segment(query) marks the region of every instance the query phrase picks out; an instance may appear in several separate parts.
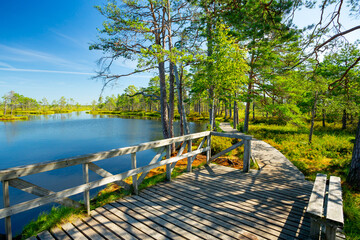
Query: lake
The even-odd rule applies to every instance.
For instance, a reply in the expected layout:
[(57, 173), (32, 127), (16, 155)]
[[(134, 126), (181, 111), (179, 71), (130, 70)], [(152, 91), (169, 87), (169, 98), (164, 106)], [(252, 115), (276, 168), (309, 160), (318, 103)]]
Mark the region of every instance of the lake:
[[(84, 112), (72, 112), (74, 113), (37, 116), (30, 116), (30, 121), (0, 122), (0, 169), (70, 157), (134, 145), (141, 143), (162, 139), (162, 129), (160, 120), (122, 118), (106, 115), (91, 115)], [(58, 191), (82, 184), (82, 165), (71, 167), (33, 175), (22, 178), (30, 182), (53, 191)], [(12, 221), (13, 233), (18, 234), (24, 225), (43, 211), (47, 211), (57, 204), (50, 204), (15, 215), (11, 217)], [(131, 168), (130, 154), (101, 161), (96, 163), (101, 167), (114, 174), (123, 172)], [(10, 205), (36, 198), (32, 195), (10, 187)], [(153, 149), (137, 153), (137, 160), (138, 166), (147, 165), (156, 153)], [(191, 133), (204, 131), (206, 127), (204, 123), (193, 123), (189, 124)], [(100, 177), (90, 171), (90, 180), (100, 179)], [(178, 121), (174, 125), (175, 134), (179, 135)], [(1, 233), (5, 232), (3, 218), (0, 222)], [(71, 197), (76, 200), (82, 200), (82, 194)], [(99, 189), (90, 191), (93, 197)], [(1, 196), (0, 203), (3, 207), (2, 197)], [(2, 196), (2, 188), (0, 191)]]

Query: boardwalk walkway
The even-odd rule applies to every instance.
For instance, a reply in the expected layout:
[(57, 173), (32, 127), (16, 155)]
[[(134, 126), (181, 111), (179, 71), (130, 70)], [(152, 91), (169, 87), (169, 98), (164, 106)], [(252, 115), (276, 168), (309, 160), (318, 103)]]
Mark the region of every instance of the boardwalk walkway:
[(182, 175), (172, 182), (160, 184), (140, 192), (139, 196), (128, 197), (92, 211), (92, 216), (74, 223), (65, 225), (50, 232), (44, 232), (37, 236), (41, 239), (84, 239), (88, 238), (93, 239), (305, 239), (309, 230), (309, 219), (303, 216), (312, 187), (311, 183), (293, 178), (280, 178), (267, 172), (253, 170), (248, 173), (244, 173), (238, 170), (217, 165), (210, 165), (211, 169), (207, 167), (195, 172)]
[[(92, 211), (90, 217), (71, 223), (66, 224), (49, 232), (45, 231), (38, 235), (37, 239), (191, 239), (306, 239), (308, 235), (310, 226), (309, 220), (305, 215), (305, 211), (312, 188), (312, 183), (304, 180), (304, 176), (279, 152), (269, 145), (262, 141), (254, 140), (252, 144), (252, 156), (256, 158), (261, 168), (260, 172), (252, 169), (248, 174), (239, 170), (212, 164), (197, 171), (184, 174), (170, 182), (160, 184), (142, 191), (138, 195), (125, 198)], [(220, 126), (226, 131), (231, 131), (227, 125)]]

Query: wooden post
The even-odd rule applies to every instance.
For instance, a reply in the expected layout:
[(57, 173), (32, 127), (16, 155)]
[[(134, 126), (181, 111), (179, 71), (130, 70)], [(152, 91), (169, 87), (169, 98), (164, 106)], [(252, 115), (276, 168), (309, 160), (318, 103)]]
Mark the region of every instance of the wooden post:
[(251, 140), (244, 139), (244, 148), (243, 165), (243, 172), (249, 172), (250, 168), (250, 164), (251, 148)]
[[(133, 186), (133, 190), (134, 194), (138, 195), (138, 189), (137, 174), (132, 176)], [(136, 157), (136, 152), (131, 154), (131, 163), (132, 169), (136, 169), (137, 168)]]
[[(171, 164), (166, 164), (166, 177), (168, 181), (171, 181), (171, 174), (172, 170), (171, 168)], [(166, 159), (169, 159), (171, 156), (171, 145), (167, 145), (169, 146), (166, 146)]]
[[(90, 215), (90, 190), (88, 189), (87, 188), (84, 192), (84, 202), (87, 214), (88, 215)], [(83, 164), (83, 180), (85, 184), (88, 183), (89, 183), (89, 165), (90, 164), (87, 163)]]
[(313, 240), (319, 240), (320, 236), (320, 231), (321, 225), (319, 221), (313, 218), (311, 218), (310, 231), (310, 238)]
[(207, 147), (209, 147), (209, 149), (206, 153), (206, 161), (208, 165), (210, 163), (211, 153), (211, 135), (210, 133), (207, 137)]
[[(7, 180), (3, 181), (2, 180), (3, 192), (3, 200), (4, 208), (10, 207), (9, 189), (9, 181)], [(6, 238), (7, 240), (11, 240), (12, 238), (11, 221), (11, 217), (9, 216), (5, 218), (5, 228)]]
[[(192, 158), (194, 157), (188, 157), (187, 160), (187, 172), (191, 172), (192, 170)], [(188, 143), (188, 152), (189, 154), (192, 150), (192, 140), (189, 140)]]

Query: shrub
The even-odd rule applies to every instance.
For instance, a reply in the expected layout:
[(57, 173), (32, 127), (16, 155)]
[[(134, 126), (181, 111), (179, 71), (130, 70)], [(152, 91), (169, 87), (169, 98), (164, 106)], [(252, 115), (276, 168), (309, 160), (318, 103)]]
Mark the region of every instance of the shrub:
[[(231, 138), (227, 138), (215, 136), (214, 135), (211, 139), (211, 154), (214, 155), (232, 146), (232, 140)], [(226, 154), (229, 155), (230, 153)]]

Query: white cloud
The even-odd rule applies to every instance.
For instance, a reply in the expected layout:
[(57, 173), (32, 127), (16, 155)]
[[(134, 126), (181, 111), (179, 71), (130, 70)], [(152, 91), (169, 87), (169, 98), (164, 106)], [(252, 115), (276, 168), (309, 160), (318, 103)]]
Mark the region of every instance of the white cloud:
[(2, 66), (8, 68), (12, 68), (14, 67), (4, 62), (0, 62), (0, 66)]
[(80, 72), (64, 71), (48, 70), (32, 69), (28, 69), (10, 68), (0, 68), (0, 71), (5, 71), (22, 72), (33, 72), (50, 73), (68, 74), (85, 75), (95, 75), (95, 73)]
[(66, 40), (76, 44), (77, 45), (83, 48), (86, 47), (87, 47), (87, 45), (75, 38), (69, 36), (65, 34), (59, 32), (53, 29), (50, 29), (51, 33), (52, 32), (58, 36)]
[(0, 56), (0, 60), (3, 59), (7, 59), (15, 61), (23, 62), (30, 61), (34, 61), (34, 59), (39, 60), (58, 66), (66, 67), (71, 69), (82, 70), (87, 70), (90, 68), (85, 64), (80, 64), (61, 58), (44, 52), (27, 49), (17, 48), (11, 47), (1, 44), (0, 43), (0, 48), (3, 52), (7, 52), (7, 54), (1, 55)]

